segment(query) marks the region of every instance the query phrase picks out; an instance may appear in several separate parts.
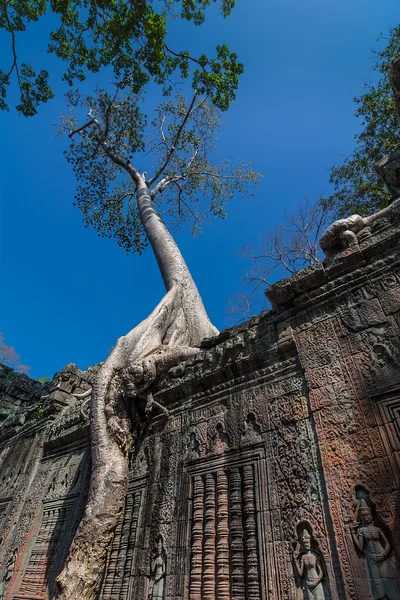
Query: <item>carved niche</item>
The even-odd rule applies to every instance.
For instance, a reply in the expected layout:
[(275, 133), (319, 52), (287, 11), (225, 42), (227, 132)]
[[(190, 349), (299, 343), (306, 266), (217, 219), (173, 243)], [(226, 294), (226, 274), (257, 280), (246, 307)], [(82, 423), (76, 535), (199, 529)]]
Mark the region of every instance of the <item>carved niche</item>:
[(155, 540), (155, 547), (151, 561), (149, 582), (148, 599), (151, 600), (163, 600), (165, 596), (165, 581), (167, 565), (167, 559), (163, 537), (160, 533)]

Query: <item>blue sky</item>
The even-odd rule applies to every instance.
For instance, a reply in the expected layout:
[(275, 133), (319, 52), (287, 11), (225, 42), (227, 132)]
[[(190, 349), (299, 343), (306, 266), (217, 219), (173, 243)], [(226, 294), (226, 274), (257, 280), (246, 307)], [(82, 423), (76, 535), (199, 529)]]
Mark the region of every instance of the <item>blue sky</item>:
[[(197, 239), (183, 231), (176, 237), (202, 295), (211, 319), (220, 330), (226, 326), (226, 308), (228, 300), (239, 288), (244, 266), (239, 257), (239, 246), (253, 243), (305, 197), (318, 198), (322, 192), (329, 193), (328, 169), (353, 149), (353, 139), (359, 125), (354, 116), (353, 96), (362, 93), (363, 82), (374, 78), (371, 49), (378, 46), (377, 37), (399, 23), (400, 12), (398, 0), (239, 0), (229, 20), (222, 20), (213, 9), (206, 24), (200, 28), (175, 22), (170, 35), (176, 46), (196, 50), (206, 46), (210, 51), (217, 43), (227, 43), (245, 65), (237, 100), (226, 115), (226, 127), (219, 139), (219, 154), (234, 161), (238, 158), (252, 161), (253, 168), (263, 172), (264, 177), (254, 197), (244, 201), (238, 198), (229, 203), (227, 220), (213, 222)], [(1, 146), (0, 217), (0, 276), (1, 286), (0, 327), (7, 343), (13, 345), (24, 363), (30, 365), (32, 377), (50, 376), (72, 361), (83, 369), (104, 359), (115, 341), (149, 314), (165, 292), (150, 248), (142, 256), (128, 255), (112, 241), (99, 238), (93, 230), (84, 228), (79, 212), (72, 204), (75, 186), (74, 177), (62, 154), (65, 142), (55, 137), (52, 125), (64, 108), (63, 85), (56, 79), (62, 68), (53, 57), (45, 57), (46, 22), (17, 37), (20, 56), (28, 55), (33, 64), (45, 61), (52, 75), (57, 97), (41, 108), (38, 117), (27, 119), (14, 113), (0, 113)], [(0, 39), (0, 59), (9, 54), (9, 39), (3, 35)]]

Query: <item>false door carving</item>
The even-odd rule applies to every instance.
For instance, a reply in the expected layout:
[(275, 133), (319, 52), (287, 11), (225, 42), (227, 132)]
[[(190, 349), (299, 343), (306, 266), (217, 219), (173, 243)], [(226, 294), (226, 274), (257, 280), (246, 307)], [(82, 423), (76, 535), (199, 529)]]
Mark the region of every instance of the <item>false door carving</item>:
[(266, 530), (263, 522), (265, 515), (262, 493), (265, 483), (265, 464), (262, 448), (256, 454), (243, 457), (241, 452), (228, 455), (190, 467), (191, 509), (191, 540), (190, 559), (189, 600), (264, 600), (266, 568), (264, 562), (263, 542), (261, 532)]

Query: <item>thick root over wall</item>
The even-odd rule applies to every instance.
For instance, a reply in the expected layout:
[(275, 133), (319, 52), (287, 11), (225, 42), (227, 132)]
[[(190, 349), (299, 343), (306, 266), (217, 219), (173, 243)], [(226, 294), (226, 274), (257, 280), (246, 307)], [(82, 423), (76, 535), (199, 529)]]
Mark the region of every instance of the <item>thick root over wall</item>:
[(57, 579), (58, 591), (57, 600), (95, 600), (104, 567), (107, 550), (124, 507), (128, 478), (128, 453), (132, 437), (128, 403), (133, 402), (139, 398), (147, 401), (147, 409), (152, 410), (151, 386), (155, 379), (177, 362), (199, 351), (200, 342), (205, 338), (216, 335), (217, 331), (209, 321), (199, 294), (191, 278), (181, 283), (174, 285), (149, 317), (125, 336), (119, 339), (113, 351), (102, 366), (92, 390), (91, 422), (92, 472), (89, 493), (84, 515), (76, 534), (63, 570)]

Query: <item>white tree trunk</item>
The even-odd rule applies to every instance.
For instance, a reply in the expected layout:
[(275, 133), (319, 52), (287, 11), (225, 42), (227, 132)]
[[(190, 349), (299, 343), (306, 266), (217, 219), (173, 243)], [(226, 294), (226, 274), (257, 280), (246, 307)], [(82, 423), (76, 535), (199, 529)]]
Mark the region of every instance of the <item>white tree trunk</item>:
[(107, 550), (117, 524), (123, 510), (128, 480), (128, 465), (127, 456), (131, 443), (131, 427), (125, 402), (141, 398), (146, 400), (151, 409), (151, 386), (156, 377), (162, 374), (176, 362), (198, 351), (201, 341), (218, 333), (217, 329), (210, 323), (200, 296), (184, 260), (175, 242), (154, 208), (150, 192), (142, 177), (136, 176), (138, 208), (143, 225), (153, 250), (167, 291), (165, 296), (149, 317), (120, 339), (99, 372), (92, 390), (91, 418), (92, 470), (89, 493), (83, 518), (78, 528), (63, 570), (57, 579), (59, 591), (56, 600), (94, 600), (104, 567)]

